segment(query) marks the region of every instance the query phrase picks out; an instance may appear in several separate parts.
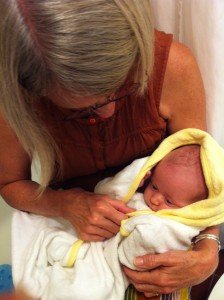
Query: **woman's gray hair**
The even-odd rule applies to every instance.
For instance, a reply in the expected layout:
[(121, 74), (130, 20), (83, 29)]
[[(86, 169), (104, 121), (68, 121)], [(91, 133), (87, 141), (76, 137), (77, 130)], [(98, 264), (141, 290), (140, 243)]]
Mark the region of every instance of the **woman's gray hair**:
[(53, 175), (55, 168), (55, 162), (61, 164), (59, 151), (54, 140), (50, 135), (35, 113), (35, 101), (49, 92), (57, 85), (66, 90), (80, 96), (107, 96), (117, 90), (126, 80), (131, 69), (134, 81), (140, 84), (139, 93), (143, 94), (147, 87), (147, 80), (152, 70), (154, 49), (153, 30), (149, 0), (14, 0), (0, 1), (0, 89), (1, 95), (0, 106), (23, 146), (32, 159), (35, 153), (39, 155), (42, 173), (41, 187), (47, 186)]

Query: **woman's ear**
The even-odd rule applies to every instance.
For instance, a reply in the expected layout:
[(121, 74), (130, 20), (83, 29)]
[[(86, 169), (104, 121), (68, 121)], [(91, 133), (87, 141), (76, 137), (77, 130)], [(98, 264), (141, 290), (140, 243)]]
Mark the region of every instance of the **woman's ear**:
[(139, 185), (139, 187), (142, 187), (147, 179), (151, 176), (151, 171), (148, 171), (145, 175), (141, 181)]

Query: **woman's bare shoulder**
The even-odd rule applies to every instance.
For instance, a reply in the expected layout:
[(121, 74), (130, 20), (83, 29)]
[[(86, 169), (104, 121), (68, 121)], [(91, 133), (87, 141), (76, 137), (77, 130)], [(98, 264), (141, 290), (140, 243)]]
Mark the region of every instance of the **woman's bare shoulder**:
[(168, 120), (169, 129), (171, 133), (187, 127), (194, 127), (202, 129), (206, 129), (205, 110), (205, 95), (204, 88), (199, 68), (195, 58), (190, 49), (184, 45), (178, 42), (173, 42), (171, 46), (164, 81), (160, 105), (160, 112), (162, 116)]

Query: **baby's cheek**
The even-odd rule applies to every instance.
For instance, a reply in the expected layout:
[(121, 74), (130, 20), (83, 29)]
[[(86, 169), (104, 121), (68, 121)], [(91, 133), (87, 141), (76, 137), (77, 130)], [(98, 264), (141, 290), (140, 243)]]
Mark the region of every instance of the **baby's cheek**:
[(150, 200), (152, 196), (152, 192), (150, 188), (148, 187), (147, 187), (144, 192), (144, 200), (147, 205), (150, 206), (151, 203)]
[(159, 208), (158, 206), (158, 210), (167, 209), (171, 208), (170, 207), (164, 203), (162, 204), (160, 204)]

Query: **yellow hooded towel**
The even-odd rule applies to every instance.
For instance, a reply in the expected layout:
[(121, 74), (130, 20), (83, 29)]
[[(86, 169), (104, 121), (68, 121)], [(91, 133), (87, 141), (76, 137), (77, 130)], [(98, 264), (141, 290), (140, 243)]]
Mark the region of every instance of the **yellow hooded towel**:
[(200, 145), (200, 154), (201, 162), (206, 184), (208, 189), (208, 198), (194, 203), (179, 209), (171, 209), (161, 210), (155, 213), (157, 215), (167, 217), (187, 225), (203, 227), (207, 227), (220, 224), (224, 222), (224, 149), (220, 147), (216, 141), (207, 133), (201, 130), (188, 128), (190, 129), (184, 129), (170, 136), (164, 140), (153, 154), (146, 159), (143, 166), (140, 167), (135, 177), (128, 187), (123, 199), (126, 203), (133, 196), (145, 174), (150, 170), (171, 151), (181, 146), (195, 144)]

